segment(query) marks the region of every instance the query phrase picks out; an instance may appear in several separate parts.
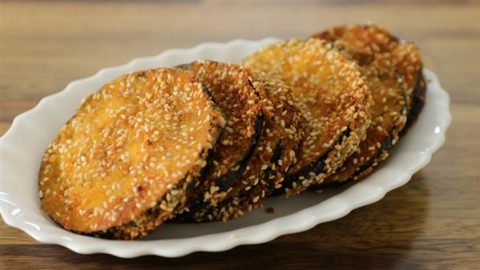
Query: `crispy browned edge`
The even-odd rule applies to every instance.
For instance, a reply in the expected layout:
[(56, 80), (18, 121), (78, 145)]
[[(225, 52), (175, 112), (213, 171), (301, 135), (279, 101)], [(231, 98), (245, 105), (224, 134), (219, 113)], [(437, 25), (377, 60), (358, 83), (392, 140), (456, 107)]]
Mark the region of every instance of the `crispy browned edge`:
[[(225, 174), (215, 180), (215, 184), (220, 188), (219, 192), (226, 192), (229, 194), (233, 185), (239, 181), (250, 161), (254, 155), (257, 146), (260, 141), (264, 125), (264, 116), (262, 111), (260, 110), (255, 122), (254, 128), (255, 132), (249, 144), (245, 155), (239, 160), (237, 162), (238, 169), (229, 171)], [(203, 222), (210, 207), (207, 202), (205, 202), (200, 198), (191, 198), (183, 208), (178, 208), (180, 209), (172, 221), (176, 223), (183, 222), (191, 223), (192, 222)], [(178, 68), (185, 69), (189, 69), (193, 63), (188, 63), (175, 66)], [(196, 187), (192, 185), (188, 188), (188, 193), (191, 194)], [(253, 89), (256, 90), (252, 81), (248, 81)], [(210, 166), (206, 166), (205, 171), (207, 172)], [(255, 92), (258, 97), (259, 93)], [(212, 63), (216, 61), (208, 61)], [(217, 145), (213, 149), (214, 152)], [(210, 92), (210, 97), (213, 97)], [(208, 88), (206, 92), (209, 92)]]
[[(271, 102), (272, 110), (270, 113), (264, 107), (265, 122), (270, 128), (281, 129), (281, 137), (271, 137), (275, 140), (273, 149), (268, 150), (264, 147), (256, 147), (254, 156), (258, 159), (253, 158), (250, 163), (262, 160), (261, 155), (271, 156), (267, 163), (261, 165), (265, 167), (264, 171), (257, 163), (257, 169), (256, 173), (259, 177), (250, 180), (243, 176), (239, 183), (235, 186), (230, 195), (223, 200), (215, 207), (211, 207), (207, 209), (200, 219), (194, 220), (197, 222), (227, 221), (233, 218), (237, 218), (242, 216), (247, 212), (254, 210), (263, 206), (263, 200), (269, 196), (275, 188), (280, 188), (284, 180), (284, 176), (288, 170), (296, 161), (296, 153), (301, 145), (305, 135), (304, 126), (304, 118), (300, 110), (288, 92), (281, 96), (286, 99), (272, 97), (277, 93), (270, 92), (269, 87), (282, 87), (274, 90), (279, 90), (288, 89), (288, 87), (279, 81), (275, 81), (265, 78), (263, 74), (256, 74), (261, 80), (257, 81), (258, 91), (267, 104)], [(259, 140), (262, 142), (259, 146), (267, 145), (264, 142), (269, 139), (265, 127)], [(279, 117), (281, 123), (279, 125), (274, 118), (277, 117), (278, 110), (285, 110)], [(287, 125), (295, 130), (294, 134), (289, 134), (285, 129)], [(290, 115), (283, 117), (282, 115), (287, 111)], [(281, 108), (274, 108), (280, 104), (282, 104)], [(276, 103), (272, 103), (274, 99)], [(285, 123), (282, 127), (282, 122)]]
[[(359, 164), (357, 169), (351, 176), (346, 179), (342, 179), (341, 182), (351, 180), (360, 180), (372, 173), (377, 166), (389, 156), (390, 151), (397, 141), (401, 132), (404, 132), (409, 123), (413, 118), (411, 114), (418, 115), (419, 111), (417, 113), (416, 107), (417, 99), (415, 94), (412, 109), (409, 110), (407, 106), (407, 90), (401, 74), (396, 70), (397, 77), (398, 77), (400, 86), (403, 90), (405, 101), (405, 105), (400, 112), (402, 114), (407, 114), (407, 125), (405, 123), (397, 128), (393, 127), (389, 129), (387, 138), (381, 144), (373, 156), (372, 156), (362, 164)], [(384, 32), (389, 38), (390, 42), (398, 43), (398, 39), (392, 35), (385, 29), (383, 27), (371, 24), (364, 25), (352, 25), (336, 26), (329, 29), (345, 29), (351, 26), (368, 28), (369, 27), (375, 28), (375, 30)], [(331, 185), (333, 181), (325, 181), (323, 184), (314, 186), (313, 189), (319, 189), (326, 185)], [(312, 35), (315, 38), (323, 38), (325, 31)], [(392, 68), (396, 69), (393, 65)]]
[[(349, 126), (354, 122), (351, 122), (341, 130), (341, 131), (333, 141), (331, 148), (322, 155), (305, 166), (293, 173), (291, 171), (287, 173), (282, 187), (274, 190), (271, 194), (271, 196), (285, 195), (288, 197), (309, 188), (303, 183), (315, 175), (315, 178), (319, 177), (323, 179), (327, 172), (330, 173), (334, 171), (334, 169), (327, 166), (328, 157), (333, 154), (337, 158), (336, 163), (338, 167), (349, 155), (353, 153), (358, 145), (353, 138), (360, 138), (365, 131), (369, 124), (367, 120), (364, 125), (353, 130)], [(332, 42), (322, 41), (333, 50), (339, 50)], [(361, 109), (357, 107), (354, 113), (358, 113)], [(337, 150), (335, 146), (340, 146), (341, 150)], [(369, 99), (367, 95), (366, 100)]]

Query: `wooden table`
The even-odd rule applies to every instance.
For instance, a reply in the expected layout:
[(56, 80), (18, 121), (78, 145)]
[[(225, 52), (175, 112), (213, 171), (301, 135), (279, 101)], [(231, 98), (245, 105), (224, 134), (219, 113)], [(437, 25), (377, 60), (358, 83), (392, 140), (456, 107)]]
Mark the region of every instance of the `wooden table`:
[(21, 231), (8, 227), (0, 220), (0, 269), (27, 268), (110, 268), (120, 269), (138, 266), (155, 266), (159, 268), (204, 269), (224, 268), (331, 269), (480, 269), (480, 91), (479, 87), (480, 67), (480, 5), (473, 3), (454, 4), (447, 1), (404, 4), (400, 0), (382, 4), (368, 4), (360, 1), (352, 5), (343, 0), (338, 5), (332, 1), (307, 1), (302, 5), (284, 1), (274, 4), (269, 1), (248, 5), (241, 1), (191, 1), (167, 1), (156, 3), (152, 1), (100, 1), (2, 2), (0, 133), (4, 133), (16, 115), (34, 106), (42, 97), (61, 90), (69, 81), (91, 75), (100, 68), (124, 63), (135, 57), (156, 54), (168, 48), (189, 47), (205, 41), (226, 41), (238, 38), (258, 39), (266, 36), (289, 37), (304, 37), (329, 25), (370, 20), (386, 25), (396, 34), (417, 42), (423, 53), (426, 66), (436, 72), (451, 96), (453, 119), (445, 145), (434, 156), (430, 164), (414, 176), (409, 184), (390, 193), (380, 202), (354, 211), (345, 218), (318, 226), (306, 232), (284, 236), (265, 244), (239, 247), (220, 253), (197, 253), (177, 259), (168, 259), (151, 256), (128, 260), (106, 255), (79, 255), (62, 247), (38, 243)]

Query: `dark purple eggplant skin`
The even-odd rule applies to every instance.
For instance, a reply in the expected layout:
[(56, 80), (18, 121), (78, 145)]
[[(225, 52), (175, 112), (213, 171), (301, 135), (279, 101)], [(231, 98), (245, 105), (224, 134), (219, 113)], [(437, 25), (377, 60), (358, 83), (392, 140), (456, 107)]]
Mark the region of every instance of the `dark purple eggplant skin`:
[[(316, 174), (325, 173), (325, 162), (330, 152), (333, 151), (333, 147), (332, 149), (328, 151), (316, 160), (308, 165), (304, 167), (294, 174), (287, 174), (281, 188), (272, 190), (270, 196), (275, 196), (284, 195), (286, 188), (291, 188), (293, 183), (297, 181), (301, 176), (307, 177), (310, 172), (312, 172)], [(348, 128), (339, 135), (336, 141), (333, 145), (341, 144), (350, 134), (351, 130)], [(315, 189), (315, 185), (313, 185), (313, 189)]]
[[(251, 189), (247, 191), (242, 187), (239, 192), (235, 195), (240, 201), (244, 202), (251, 201), (256, 195), (261, 193), (262, 189), (266, 189), (267, 193), (266, 197), (268, 197), (270, 193), (274, 190), (274, 185), (273, 183), (267, 187), (258, 185)], [(272, 157), (270, 161), (272, 163), (277, 163), (281, 156), (283, 151), (283, 147), (281, 143), (278, 143), (274, 148)], [(222, 201), (218, 204), (216, 208), (229, 207), (229, 206), (234, 207), (243, 207), (241, 206), (236, 206), (233, 202), (233, 197), (227, 197)], [(268, 183), (270, 174), (272, 169), (269, 168), (266, 172), (264, 177), (264, 181)], [(197, 223), (196, 221), (192, 220), (181, 220), (184, 222), (188, 222)], [(210, 221), (206, 220), (202, 222), (214, 222), (219, 221), (215, 219)], [(205, 213), (208, 215), (211, 211)]]
[[(423, 108), (425, 103), (426, 93), (426, 84), (423, 73), (421, 68), (418, 73), (417, 79), (412, 94), (413, 95), (411, 108), (407, 111), (407, 121), (405, 126), (399, 134), (400, 138), (405, 134), (406, 134), (409, 129), (416, 121)], [(377, 162), (378, 163), (379, 158), (385, 151), (389, 152), (393, 146), (393, 141), (394, 137), (392, 132), (389, 133), (392, 134), (382, 145), (376, 152), (375, 156), (363, 163), (359, 168), (359, 170), (346, 181), (328, 183), (320, 185), (316, 185), (311, 188), (313, 190), (317, 190), (329, 186), (340, 185), (353, 179), (367, 170)]]
[(419, 115), (423, 109), (426, 100), (426, 96), (427, 86), (423, 73), (423, 68), (420, 68), (414, 88), (412, 94), (413, 95), (412, 100), (412, 105), (407, 115), (407, 122), (404, 128), (400, 134), (401, 137), (407, 132), (412, 125), (417, 120)]
[[(410, 108), (407, 114), (407, 121), (405, 126), (401, 132), (400, 131), (400, 136), (402, 136), (408, 131), (412, 124), (416, 121), (424, 106), (426, 97), (426, 91), (427, 87), (426, 82), (424, 78), (423, 71), (423, 66), (421, 66), (417, 73), (416, 81), (414, 87), (412, 94), (412, 103)], [(395, 35), (390, 35), (391, 39), (398, 43), (399, 43), (403, 40)]]
[[(264, 117), (262, 113), (260, 113), (255, 122), (255, 133), (252, 139), (248, 149), (247, 153), (237, 164), (239, 168), (235, 171), (230, 171), (225, 174), (221, 177), (215, 180), (221, 191), (226, 191), (236, 183), (237, 183), (243, 174), (251, 159), (260, 140), (263, 129), (264, 123)], [(189, 213), (197, 211), (204, 208), (209, 207), (209, 205), (207, 205), (203, 202), (203, 198), (199, 198), (195, 200), (189, 200), (187, 204), (190, 212), (186, 212), (178, 215), (171, 221), (177, 223), (188, 223), (195, 222)], [(195, 187), (193, 187), (188, 190), (190, 195)], [(211, 167), (208, 163), (206, 167)]]

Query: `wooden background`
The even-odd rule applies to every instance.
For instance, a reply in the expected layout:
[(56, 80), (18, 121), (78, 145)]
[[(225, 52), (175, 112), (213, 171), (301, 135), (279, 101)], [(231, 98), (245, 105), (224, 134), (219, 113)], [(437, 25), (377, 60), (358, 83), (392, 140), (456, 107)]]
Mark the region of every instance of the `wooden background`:
[(35, 269), (100, 268), (121, 269), (135, 267), (155, 266), (159, 268), (204, 269), (226, 268), (327, 269), (480, 269), (480, 82), (480, 5), (472, 1), (375, 1), (371, 4), (361, 1), (260, 1), (229, 1), (1, 1), (1, 64), (0, 135), (5, 132), (16, 115), (34, 106), (42, 97), (60, 90), (71, 80), (89, 76), (102, 67), (122, 64), (135, 57), (153, 55), (166, 49), (178, 47), (187, 48), (206, 41), (227, 41), (237, 38), (259, 39), (266, 36), (287, 37), (305, 37), (330, 25), (371, 20), (385, 25), (398, 35), (417, 42), (423, 53), (426, 66), (437, 73), (444, 87), (451, 93), (453, 122), (448, 132), (446, 142), (427, 167), (415, 175), (409, 184), (390, 193), (380, 202), (357, 210), (340, 220), (320, 225), (306, 232), (284, 236), (265, 244), (239, 247), (223, 253), (196, 253), (182, 258), (168, 259), (151, 256), (127, 260), (105, 255), (80, 255), (58, 246), (40, 244), (21, 231), (8, 227), (0, 220), (0, 269), (26, 268)]

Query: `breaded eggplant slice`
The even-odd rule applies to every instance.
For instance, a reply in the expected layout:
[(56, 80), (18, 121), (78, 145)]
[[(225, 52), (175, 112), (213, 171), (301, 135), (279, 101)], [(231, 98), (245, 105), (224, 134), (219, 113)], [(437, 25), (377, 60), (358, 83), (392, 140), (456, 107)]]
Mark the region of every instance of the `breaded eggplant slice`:
[[(334, 27), (327, 30), (321, 34), (333, 37), (341, 37), (345, 38), (347, 42), (352, 44), (349, 48), (350, 53), (362, 62), (362, 58), (368, 60), (368, 55), (372, 55), (372, 52), (383, 54), (388, 53), (392, 55), (391, 62), (403, 77), (406, 84), (407, 91), (407, 101), (408, 111), (407, 122), (404, 131), (414, 122), (424, 105), (425, 99), (426, 84), (424, 80), (422, 70), (423, 66), (421, 56), (419, 50), (414, 43), (405, 41), (398, 38), (393, 35), (385, 28), (381, 26), (373, 24), (368, 24), (364, 25), (354, 25)], [(361, 38), (356, 37), (363, 34)], [(358, 44), (353, 43), (360, 40)], [(376, 44), (373, 46), (369, 45)]]
[[(426, 94), (426, 84), (423, 75), (423, 66), (419, 50), (412, 42), (399, 41), (398, 42), (392, 52), (393, 60), (394, 65), (404, 81), (404, 87), (406, 90), (406, 100), (408, 111), (406, 117), (406, 123), (403, 128), (399, 133), (400, 137), (407, 132), (410, 126), (415, 122), (424, 106)], [(354, 176), (354, 179), (359, 180), (365, 178), (373, 172), (379, 161), (386, 159), (389, 155), (384, 151), (378, 151), (379, 158), (363, 165)], [(396, 39), (393, 35), (391, 39)]]
[(408, 106), (409, 110), (407, 118), (407, 123), (403, 133), (406, 132), (411, 125), (417, 118), (424, 106), (426, 94), (426, 83), (423, 76), (423, 64), (419, 50), (415, 44), (411, 42), (400, 42), (393, 52), (393, 63), (399, 71), (404, 77), (407, 87)]
[(358, 147), (365, 134), (370, 122), (369, 106), (370, 100), (368, 89), (361, 76), (358, 65), (338, 51), (331, 43), (317, 39), (301, 40), (294, 39), (287, 41), (270, 45), (254, 53), (245, 60), (244, 64), (259, 72), (263, 72), (268, 76), (282, 81), (292, 88), (292, 94), (299, 103), (300, 108), (306, 119), (307, 130), (305, 139), (298, 158), (298, 162), (290, 169), (283, 185), (276, 193), (285, 191), (287, 195), (300, 192), (315, 184), (321, 184), (327, 175), (333, 172), (342, 165), (344, 160), (350, 156)]
[(367, 131), (366, 140), (361, 143), (357, 152), (352, 155), (336, 173), (327, 177), (325, 183), (355, 179), (368, 175), (379, 163), (387, 158), (391, 148), (398, 140), (400, 131), (404, 128), (407, 117), (407, 100), (406, 85), (401, 76), (393, 65), (392, 49), (397, 46), (397, 41), (384, 29), (375, 25), (349, 25), (331, 28), (321, 33), (316, 34), (312, 37), (329, 40), (358, 63), (372, 96), (373, 104), (369, 109), (372, 116), (372, 123)]
[(250, 211), (263, 206), (263, 199), (269, 195), (273, 189), (281, 187), (290, 166), (296, 163), (296, 153), (301, 145), (305, 133), (303, 128), (305, 120), (299, 109), (292, 100), (291, 91), (282, 81), (263, 78), (255, 82), (254, 86), (259, 92), (264, 104), (263, 110), (265, 125), (260, 140), (253, 157), (240, 181), (235, 184), (230, 195), (216, 206), (211, 208), (203, 214), (203, 219), (198, 221), (226, 221), (233, 218), (237, 218)]
[(133, 239), (144, 236), (171, 217), (174, 210), (185, 205), (187, 187), (199, 181), (208, 156), (219, 135), (224, 120), (221, 112), (202, 85), (195, 81), (192, 72), (172, 69), (155, 69), (124, 75), (102, 87), (99, 91), (86, 99), (76, 113), (60, 131), (59, 135), (50, 145), (44, 155), (39, 173), (39, 186), (42, 209), (57, 223), (68, 230), (79, 233), (117, 239)]
[(227, 196), (234, 186), (241, 178), (254, 153), (262, 132), (264, 120), (259, 94), (256, 90), (251, 72), (239, 65), (222, 63), (211, 61), (198, 61), (181, 67), (190, 69), (195, 75), (196, 80), (202, 83), (208, 90), (213, 99), (221, 109), (226, 120), (225, 127), (213, 151), (212, 163), (207, 167), (206, 176), (201, 183), (194, 188), (189, 199), (188, 208), (179, 211), (176, 221), (194, 221), (203, 220), (204, 209), (215, 206)]

